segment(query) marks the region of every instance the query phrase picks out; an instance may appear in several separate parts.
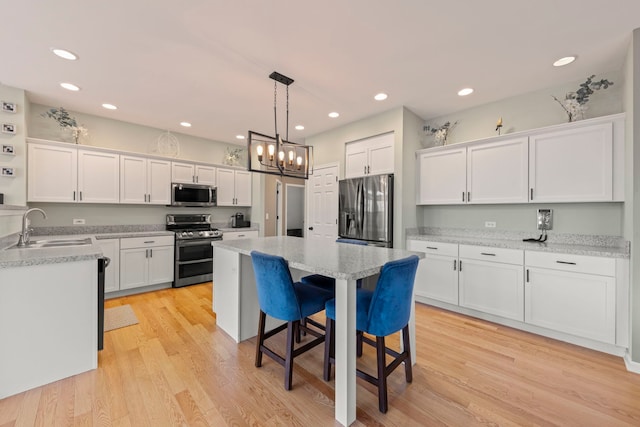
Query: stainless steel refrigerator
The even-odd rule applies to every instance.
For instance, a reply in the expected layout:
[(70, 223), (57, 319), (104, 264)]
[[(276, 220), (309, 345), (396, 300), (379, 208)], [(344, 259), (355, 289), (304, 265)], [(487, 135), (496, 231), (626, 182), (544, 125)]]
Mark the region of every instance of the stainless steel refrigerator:
[(393, 247), (393, 194), (394, 178), (393, 174), (386, 174), (348, 179), (339, 181), (339, 228), (338, 233), (340, 237), (367, 241), (371, 245)]

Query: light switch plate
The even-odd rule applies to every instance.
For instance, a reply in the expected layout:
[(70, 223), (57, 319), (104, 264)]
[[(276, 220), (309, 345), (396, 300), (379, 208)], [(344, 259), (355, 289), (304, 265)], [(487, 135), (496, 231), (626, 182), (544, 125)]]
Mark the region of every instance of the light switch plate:
[(537, 230), (551, 230), (553, 226), (553, 209), (537, 209)]

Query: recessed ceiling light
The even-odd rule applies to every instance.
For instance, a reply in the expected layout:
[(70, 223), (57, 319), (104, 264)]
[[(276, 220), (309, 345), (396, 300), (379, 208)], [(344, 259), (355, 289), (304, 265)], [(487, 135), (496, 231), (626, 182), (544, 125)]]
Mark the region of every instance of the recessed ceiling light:
[(305, 129), (303, 125), (296, 125), (295, 128), (297, 130), (303, 130)]
[(246, 138), (244, 137), (246, 136), (242, 135), (238, 134), (240, 135), (236, 135), (236, 139), (242, 140)]
[(184, 122), (180, 122), (180, 125), (184, 127), (190, 127), (192, 126), (191, 123), (183, 121)]
[(73, 84), (69, 83), (62, 83), (59, 85), (65, 89), (72, 91), (79, 91), (80, 89), (79, 87)]
[(568, 57), (564, 57), (557, 60), (553, 63), (553, 66), (558, 67), (564, 66), (569, 64), (575, 61), (576, 57), (574, 56), (566, 56)]
[(335, 118), (339, 117), (339, 113), (335, 112), (332, 112), (327, 115), (331, 118)]
[(473, 93), (474, 90), (471, 88), (465, 88), (458, 91), (458, 95), (461, 96), (466, 96), (472, 93)]
[(56, 55), (61, 58), (68, 60), (74, 60), (79, 59), (77, 55), (67, 50), (55, 48), (51, 48), (51, 51)]
[(374, 96), (374, 98), (375, 100), (380, 101), (387, 99), (388, 95), (385, 93), (379, 93)]
[(106, 109), (112, 110), (116, 110), (117, 108), (118, 107), (112, 104), (105, 103), (101, 105), (103, 106), (102, 107)]

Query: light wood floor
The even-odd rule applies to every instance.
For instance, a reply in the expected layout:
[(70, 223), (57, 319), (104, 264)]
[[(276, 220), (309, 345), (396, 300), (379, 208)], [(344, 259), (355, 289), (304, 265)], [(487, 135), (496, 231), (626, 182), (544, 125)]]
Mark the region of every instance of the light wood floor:
[[(140, 324), (105, 333), (105, 350), (99, 354), (99, 369), (0, 400), (0, 426), (110, 426), (317, 426), (334, 425), (333, 382), (325, 383), (321, 378), (322, 345), (296, 360), (292, 392), (283, 390), (283, 368), (266, 357), (261, 369), (254, 367), (254, 339), (237, 345), (217, 327), (211, 309), (211, 283), (108, 300), (107, 307), (131, 303)], [(476, 425), (595, 426), (640, 425), (640, 375), (626, 372), (623, 361), (619, 358), (422, 305), (417, 306), (417, 363), (412, 384), (406, 385), (401, 367), (389, 378), (390, 408), (386, 415), (378, 413), (375, 388), (357, 380), (357, 425), (411, 426), (415, 425), (470, 426)], [(375, 366), (373, 350), (365, 345), (365, 354), (358, 366)]]

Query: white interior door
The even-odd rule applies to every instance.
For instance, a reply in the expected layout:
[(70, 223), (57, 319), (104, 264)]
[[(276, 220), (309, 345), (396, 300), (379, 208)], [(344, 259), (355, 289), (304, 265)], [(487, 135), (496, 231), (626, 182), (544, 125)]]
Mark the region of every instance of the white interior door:
[(307, 202), (307, 228), (306, 236), (313, 239), (330, 240), (335, 240), (338, 235), (338, 164), (315, 166), (313, 174), (309, 179), (307, 190), (308, 191)]

